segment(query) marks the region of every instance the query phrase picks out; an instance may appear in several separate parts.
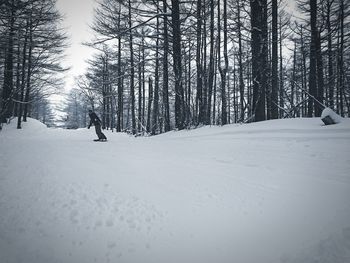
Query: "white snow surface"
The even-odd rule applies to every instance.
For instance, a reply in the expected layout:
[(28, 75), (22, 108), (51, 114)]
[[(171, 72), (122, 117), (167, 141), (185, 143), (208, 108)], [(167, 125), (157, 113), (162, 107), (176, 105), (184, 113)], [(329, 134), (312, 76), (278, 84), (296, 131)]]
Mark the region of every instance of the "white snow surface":
[(15, 130), (15, 120), (0, 133), (0, 263), (79, 263), (100, 262), (123, 263), (287, 263), (349, 263), (350, 257), (350, 120), (345, 118), (339, 125), (324, 126), (319, 118), (268, 121), (242, 125), (227, 125), (223, 127), (206, 127), (169, 133), (152, 137), (134, 137), (124, 134), (106, 132), (109, 142), (94, 142), (94, 129), (65, 130), (61, 129), (49, 129), (31, 118), (22, 130)]

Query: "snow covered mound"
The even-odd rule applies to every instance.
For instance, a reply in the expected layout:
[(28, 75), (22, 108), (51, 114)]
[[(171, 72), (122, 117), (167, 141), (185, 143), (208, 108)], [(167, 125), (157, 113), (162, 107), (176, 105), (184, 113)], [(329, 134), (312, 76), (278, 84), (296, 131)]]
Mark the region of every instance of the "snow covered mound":
[(337, 124), (341, 122), (342, 122), (343, 118), (336, 113), (331, 109), (330, 108), (326, 108), (322, 111), (321, 118), (322, 120), (327, 122), (327, 117), (331, 119), (330, 120), (331, 124)]
[(35, 119), (31, 118), (27, 118), (27, 122), (21, 122), (22, 128), (23, 129), (17, 129), (17, 118), (15, 118), (11, 120), (9, 124), (4, 124), (3, 127), (2, 132), (8, 135), (11, 134), (18, 133), (22, 133), (29, 134), (27, 133), (33, 134), (45, 131), (47, 128), (47, 126), (39, 121)]
[(189, 131), (171, 132), (155, 137), (132, 137), (125, 134), (104, 132), (110, 141), (103, 143), (93, 141), (96, 135), (93, 129), (65, 130), (47, 128), (31, 119), (21, 131), (7, 126), (0, 134), (0, 262), (13, 263), (97, 262), (140, 263), (302, 263), (350, 263), (350, 122), (347, 118), (337, 125), (323, 126), (320, 118), (302, 119), (275, 120), (244, 125), (227, 125), (223, 127), (206, 127)]

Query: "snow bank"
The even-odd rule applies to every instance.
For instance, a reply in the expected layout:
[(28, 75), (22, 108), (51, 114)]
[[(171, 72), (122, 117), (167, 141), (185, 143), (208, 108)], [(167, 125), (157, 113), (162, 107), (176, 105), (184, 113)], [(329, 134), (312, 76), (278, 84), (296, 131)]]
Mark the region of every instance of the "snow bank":
[[(331, 109), (330, 108), (326, 108), (322, 111), (321, 118), (325, 123), (326, 125), (329, 124), (337, 124), (341, 122), (342, 122), (343, 118), (336, 113)], [(327, 122), (327, 118), (328, 118), (332, 119), (328, 121), (330, 121), (330, 123)]]
[(31, 118), (27, 118), (27, 122), (21, 122), (22, 128), (23, 129), (17, 129), (17, 118), (13, 118), (8, 124), (4, 124), (3, 127), (2, 132), (8, 134), (8, 135), (12, 134), (13, 135), (19, 133), (29, 134), (33, 134), (43, 132), (47, 130), (47, 126), (39, 121), (35, 119)]
[(171, 132), (155, 137), (134, 137), (123, 134), (105, 132), (110, 141), (105, 143), (92, 142), (96, 135), (93, 129), (66, 130), (58, 129), (47, 129), (35, 121), (29, 121), (22, 130), (6, 130), (0, 136), (0, 262), (13, 263), (78, 263), (105, 263), (109, 262), (128, 263), (298, 263), (341, 263), (348, 262), (350, 251), (350, 203), (350, 121), (345, 118), (341, 124), (328, 127), (322, 126), (320, 118), (278, 120), (241, 125), (229, 125), (222, 127), (206, 127), (190, 131)]

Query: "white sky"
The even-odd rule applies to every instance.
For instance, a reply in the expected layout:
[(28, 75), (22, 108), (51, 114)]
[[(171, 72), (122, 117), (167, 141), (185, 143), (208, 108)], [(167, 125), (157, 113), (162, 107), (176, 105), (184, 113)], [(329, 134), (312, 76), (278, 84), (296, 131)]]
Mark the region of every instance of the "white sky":
[(86, 60), (90, 58), (94, 50), (82, 45), (83, 42), (90, 41), (93, 37), (92, 33), (89, 27), (93, 20), (93, 9), (96, 4), (94, 0), (57, 0), (57, 8), (64, 17), (63, 25), (66, 29), (68, 34), (70, 47), (66, 51), (66, 58), (63, 64), (66, 66), (71, 67), (70, 71), (66, 72), (65, 83), (66, 81), (65, 89), (66, 91), (74, 87), (74, 77), (84, 73), (87, 65)]

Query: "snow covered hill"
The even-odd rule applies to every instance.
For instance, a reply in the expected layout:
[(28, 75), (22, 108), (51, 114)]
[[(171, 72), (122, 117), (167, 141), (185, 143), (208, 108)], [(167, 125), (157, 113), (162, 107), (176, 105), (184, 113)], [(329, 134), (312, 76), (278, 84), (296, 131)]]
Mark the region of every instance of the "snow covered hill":
[(100, 262), (123, 263), (249, 263), (350, 263), (350, 121), (346, 119), (338, 125), (323, 126), (321, 119), (299, 119), (279, 120), (243, 125), (229, 125), (222, 127), (205, 127), (190, 131), (170, 132), (159, 136), (134, 138), (125, 134), (107, 133), (108, 142), (93, 142), (95, 135), (93, 129), (67, 130), (49, 129), (31, 118), (22, 130), (16, 130), (14, 124), (8, 125), (0, 132), (0, 263), (79, 263)]

